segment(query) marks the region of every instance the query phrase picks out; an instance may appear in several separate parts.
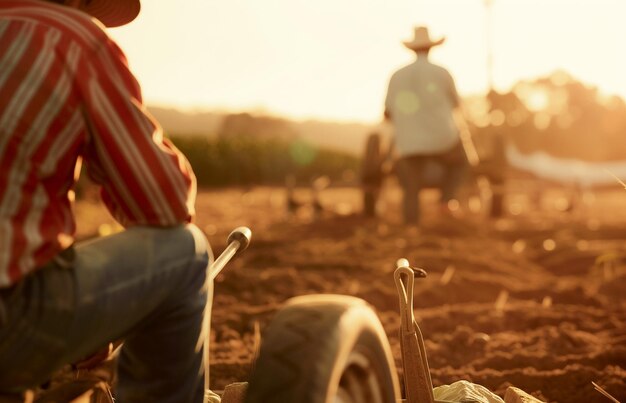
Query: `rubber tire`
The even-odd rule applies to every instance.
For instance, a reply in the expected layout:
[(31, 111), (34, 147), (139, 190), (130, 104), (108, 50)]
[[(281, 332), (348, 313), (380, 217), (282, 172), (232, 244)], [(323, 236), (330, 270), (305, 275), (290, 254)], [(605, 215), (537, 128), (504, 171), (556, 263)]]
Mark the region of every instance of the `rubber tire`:
[(362, 357), (358, 361), (362, 362), (364, 357), (369, 371), (363, 371), (364, 379), (367, 372), (374, 374), (380, 399), (365, 399), (369, 402), (394, 403), (400, 398), (397, 375), (389, 343), (382, 326), (375, 313), (366, 302), (358, 298), (340, 295), (328, 295), (324, 294), (292, 298), (283, 309), (278, 312), (265, 332), (257, 361), (249, 379), (246, 403), (333, 403), (345, 376), (359, 376), (362, 369), (354, 357)]

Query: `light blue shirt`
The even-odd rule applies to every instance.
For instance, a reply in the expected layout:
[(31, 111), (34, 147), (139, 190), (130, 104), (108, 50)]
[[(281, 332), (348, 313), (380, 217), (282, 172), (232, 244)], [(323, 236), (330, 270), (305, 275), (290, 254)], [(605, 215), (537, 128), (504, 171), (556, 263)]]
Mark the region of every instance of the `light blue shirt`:
[(396, 150), (399, 156), (442, 153), (450, 149), (459, 141), (459, 131), (454, 120), (453, 111), (459, 104), (459, 99), (453, 79), (447, 70), (428, 61), (427, 57), (419, 57), (415, 62), (404, 67), (394, 73), (391, 77), (385, 102), (385, 108), (390, 113), (395, 133), (394, 137)]

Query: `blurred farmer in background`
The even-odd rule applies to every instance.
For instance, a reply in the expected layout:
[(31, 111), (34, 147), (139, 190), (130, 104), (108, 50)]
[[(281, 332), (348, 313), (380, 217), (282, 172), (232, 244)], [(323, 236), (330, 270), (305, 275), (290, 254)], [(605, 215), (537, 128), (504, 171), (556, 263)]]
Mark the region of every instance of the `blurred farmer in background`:
[[(204, 272), (210, 259), (210, 249), (201, 231), (190, 223), (194, 214), (195, 177), (185, 157), (163, 137), (161, 128), (145, 110), (139, 86), (128, 67), (125, 57), (103, 28), (128, 23), (140, 12), (139, 0), (0, 0), (0, 219), (0, 395), (17, 394), (46, 381), (59, 367), (90, 355), (114, 340), (125, 339), (119, 358), (119, 380), (116, 398), (121, 402), (201, 402), (203, 394), (201, 378), (202, 352), (198, 348), (207, 294)], [(118, 234), (74, 245), (75, 220), (72, 214), (73, 188), (82, 160), (90, 177), (101, 186), (102, 200), (110, 212), (127, 230)]]
[(430, 62), (428, 58), (430, 49), (444, 42), (444, 38), (433, 41), (426, 27), (417, 27), (414, 31), (414, 38), (403, 45), (414, 51), (417, 57), (416, 61), (396, 71), (391, 77), (385, 102), (385, 118), (390, 119), (394, 127), (394, 146), (399, 159), (397, 163), (397, 171), (403, 191), (403, 214), (405, 223), (411, 225), (419, 224), (419, 190), (429, 183), (428, 172), (429, 165), (440, 168), (441, 176), (437, 181), (441, 191), (440, 206), (444, 213), (449, 212), (448, 202), (453, 199), (466, 174), (468, 165), (453, 112), (459, 105), (459, 98), (453, 79), (447, 70)]

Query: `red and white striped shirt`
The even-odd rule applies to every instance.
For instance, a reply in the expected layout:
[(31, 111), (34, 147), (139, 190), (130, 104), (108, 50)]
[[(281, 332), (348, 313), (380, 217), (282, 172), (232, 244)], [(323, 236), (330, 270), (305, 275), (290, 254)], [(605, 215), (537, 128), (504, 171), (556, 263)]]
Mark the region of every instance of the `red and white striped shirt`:
[(102, 199), (114, 217), (124, 226), (143, 225), (167, 226), (189, 221), (194, 213), (195, 178), (187, 160), (163, 135), (159, 125), (147, 112), (143, 104), (139, 85), (128, 68), (125, 56), (104, 30), (102, 25), (81, 11), (40, 0), (0, 0), (0, 288), (8, 287), (30, 272), (44, 264), (73, 242), (75, 222), (72, 212), (72, 188), (82, 159), (91, 178), (101, 186)]

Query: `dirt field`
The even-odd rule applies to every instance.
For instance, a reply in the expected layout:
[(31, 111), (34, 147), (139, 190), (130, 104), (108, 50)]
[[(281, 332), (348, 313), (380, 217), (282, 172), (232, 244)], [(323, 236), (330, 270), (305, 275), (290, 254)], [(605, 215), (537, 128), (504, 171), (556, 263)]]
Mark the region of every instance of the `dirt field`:
[[(398, 301), (392, 275), (396, 259), (403, 257), (429, 273), (427, 278), (415, 282), (416, 317), (424, 334), (434, 386), (463, 379), (478, 383), (501, 395), (510, 384), (549, 402), (608, 402), (590, 385), (593, 380), (620, 400), (626, 399), (626, 260), (626, 191), (617, 187), (594, 196), (589, 193), (572, 206), (558, 189), (544, 189), (539, 197), (512, 195), (507, 201), (507, 215), (496, 221), (468, 213), (457, 219), (440, 217), (434, 208), (433, 194), (424, 194), (423, 224), (417, 229), (400, 226), (399, 193), (393, 188), (384, 199), (382, 216), (378, 221), (359, 217), (360, 195), (356, 189), (326, 189), (321, 195), (324, 212), (316, 216), (308, 205), (293, 215), (286, 214), (284, 189), (261, 188), (202, 192), (198, 198), (198, 225), (205, 230), (217, 255), (224, 247), (227, 234), (236, 226), (247, 225), (253, 230), (252, 246), (217, 278), (213, 312), (211, 377), (213, 389), (222, 389), (228, 382), (247, 380), (253, 356), (255, 326), (262, 330), (282, 303), (291, 296), (316, 293), (352, 294), (369, 302), (375, 309), (384, 326), (393, 349), (397, 368), (401, 368), (398, 334), (399, 328)], [(79, 229), (82, 236), (108, 231), (111, 221), (91, 220)], [(95, 207), (84, 202), (77, 207), (78, 215), (94, 217)], [(296, 194), (303, 203), (311, 199), (307, 190)]]

